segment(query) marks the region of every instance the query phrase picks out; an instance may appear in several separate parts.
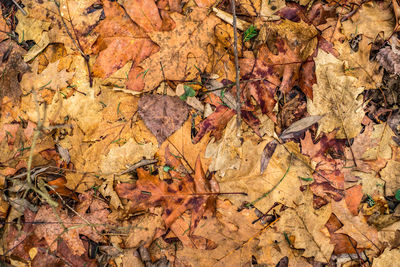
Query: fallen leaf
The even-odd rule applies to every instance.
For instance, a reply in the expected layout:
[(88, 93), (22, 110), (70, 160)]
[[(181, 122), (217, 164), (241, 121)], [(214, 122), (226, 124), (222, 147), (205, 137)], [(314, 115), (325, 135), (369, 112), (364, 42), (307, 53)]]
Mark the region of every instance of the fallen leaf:
[(136, 0), (132, 1), (123, 1), (122, 5), (132, 20), (147, 32), (160, 31), (162, 26), (162, 22), (159, 11), (154, 0)]
[[(76, 210), (79, 215), (76, 215), (72, 217), (68, 215), (66, 210), (61, 211), (57, 214), (53, 213), (58, 211), (55, 211), (48, 205), (43, 205), (39, 210), (35, 217), (35, 221), (45, 222), (43, 224), (39, 224), (34, 230), (36, 235), (40, 238), (44, 238), (52, 251), (56, 250), (58, 245), (56, 241), (60, 237), (64, 240), (72, 253), (79, 256), (87, 252), (79, 236), (81, 234), (85, 235), (94, 241), (99, 242), (103, 240), (103, 236), (99, 234), (102, 230), (106, 229), (107, 217), (109, 213), (107, 204), (101, 200), (93, 197), (93, 192), (88, 192), (79, 196), (80, 203), (77, 207)], [(64, 228), (58, 223), (54, 224), (60, 217), (65, 227), (72, 228), (64, 232)], [(81, 227), (76, 227), (78, 223)]]
[[(151, 40), (158, 44), (163, 44), (158, 52), (151, 56), (140, 64), (142, 71), (142, 75), (137, 75), (137, 73), (130, 73), (128, 79), (127, 88), (136, 91), (150, 91), (157, 87), (162, 80), (189, 80), (195, 78), (198, 70), (202, 71), (206, 66), (208, 61), (207, 54), (207, 45), (214, 43), (213, 27), (218, 23), (218, 19), (212, 14), (208, 15), (207, 9), (197, 8), (193, 8), (188, 16), (184, 16), (177, 13), (170, 14), (176, 24), (176, 28), (170, 32), (157, 32), (149, 33)], [(134, 83), (139, 83), (144, 82), (144, 86), (138, 86)]]
[(344, 234), (338, 233), (334, 233), (339, 229), (343, 226), (343, 225), (334, 214), (331, 214), (331, 216), (328, 221), (327, 220), (326, 226), (331, 236), (331, 241), (334, 245), (334, 249), (333, 254), (338, 255), (345, 253), (349, 253), (352, 254), (356, 252), (355, 247), (357, 246), (357, 242), (349, 236)]
[(115, 189), (119, 196), (131, 200), (130, 207), (135, 209), (162, 205), (164, 209), (162, 216), (164, 220), (167, 229), (181, 214), (187, 210), (191, 210), (191, 223), (190, 234), (196, 228), (206, 209), (211, 207), (205, 205), (215, 197), (209, 186), (202, 169), (200, 159), (196, 163), (195, 172), (194, 176), (183, 172), (185, 169), (180, 161), (169, 153), (168, 146), (165, 154), (168, 166), (173, 169), (169, 171), (174, 180), (170, 185), (165, 181), (161, 181), (158, 176), (152, 175), (148, 172), (142, 169), (137, 169), (139, 179), (135, 185), (124, 183), (117, 185)]
[(223, 105), (219, 105), (211, 115), (210, 115), (204, 120), (195, 127), (199, 130), (193, 139), (193, 143), (199, 142), (206, 133), (210, 132), (212, 136), (213, 136), (218, 140), (221, 136), (224, 129), (226, 125), (231, 119), (235, 115), (235, 111)]
[(313, 101), (308, 101), (307, 108), (310, 115), (325, 115), (319, 122), (318, 135), (322, 132), (328, 133), (333, 131), (334, 129), (339, 128), (336, 137), (344, 139), (347, 138), (353, 138), (358, 135), (361, 130), (361, 122), (364, 116), (363, 105), (363, 101), (358, 97), (364, 89), (361, 87), (356, 86), (357, 79), (346, 75), (343, 69), (343, 62), (328, 54), (323, 51), (319, 51), (318, 55), (315, 59), (318, 84), (313, 86), (314, 94)]
[(332, 211), (343, 225), (344, 226), (334, 233), (342, 233), (347, 235), (353, 238), (357, 243), (357, 248), (371, 249), (375, 251), (380, 249), (380, 242), (378, 238), (378, 233), (376, 229), (368, 225), (363, 215), (359, 214), (357, 216), (353, 216), (346, 206), (344, 199), (340, 201), (331, 203), (332, 207)]
[(139, 114), (148, 128), (156, 137), (159, 145), (160, 145), (172, 134), (181, 127), (188, 117), (188, 106), (182, 100), (175, 96), (175, 97), (164, 95), (143, 95), (139, 101), (138, 110)]
[(372, 266), (375, 267), (382, 267), (389, 266), (393, 264), (397, 264), (398, 260), (397, 260), (400, 256), (400, 250), (398, 249), (392, 249), (386, 248), (380, 256), (374, 259)]
[(381, 178), (381, 179), (385, 181), (385, 186), (386, 194), (389, 196), (393, 196), (400, 187), (400, 162), (392, 160), (389, 160), (385, 168), (379, 173)]
[(283, 140), (289, 139), (299, 135), (303, 133), (310, 127), (314, 124), (318, 122), (322, 117), (323, 116), (310, 116), (301, 119), (295, 122), (283, 131), (279, 137)]
[[(373, 2), (362, 4), (362, 5), (356, 14), (346, 21), (342, 22), (342, 26), (343, 32), (346, 36), (350, 36), (350, 34), (354, 33), (357, 27), (357, 34), (362, 34), (370, 40), (374, 40), (377, 35), (382, 31), (384, 35), (384, 38), (388, 38), (392, 33), (394, 29), (395, 25), (395, 17), (392, 11), (391, 5), (391, 1), (385, 1), (381, 2)], [(376, 11), (378, 8), (380, 11), (378, 14)], [(377, 27), (371, 27), (371, 25), (377, 25)]]
[(361, 185), (358, 185), (354, 186), (345, 190), (345, 198), (346, 204), (349, 210), (352, 214), (352, 215), (357, 216), (357, 215), (359, 211), (359, 206), (361, 202), (363, 196), (362, 187)]
[(0, 87), (3, 88), (0, 93), (0, 110), (2, 106), (2, 101), (5, 96), (11, 99), (14, 104), (19, 103), (22, 93), (21, 86), (19, 82), (23, 76), (30, 68), (23, 60), (22, 57), (25, 51), (14, 42), (10, 40), (5, 40), (0, 43), (0, 52), (3, 56), (0, 65), (0, 72), (2, 73), (2, 77), (0, 81)]
[(283, 211), (280, 220), (276, 223), (277, 231), (283, 234), (292, 235), (295, 237), (292, 244), (295, 249), (304, 249), (303, 257), (315, 257), (315, 260), (322, 262), (328, 262), (333, 251), (334, 247), (330, 242), (330, 239), (325, 226), (331, 215), (331, 206), (327, 205), (321, 209), (315, 210), (312, 204), (312, 193), (309, 191), (303, 193), (305, 199), (303, 204), (298, 206), (295, 208), (291, 208)]
[(154, 44), (138, 25), (132, 22), (131, 18), (127, 16), (123, 8), (118, 3), (114, 2), (104, 1), (104, 10), (106, 18), (102, 20), (96, 30), (100, 34), (94, 45), (94, 50), (98, 52), (99, 56), (97, 57), (92, 70), (94, 76), (98, 77), (107, 78), (116, 71), (124, 66), (129, 61), (134, 61), (130, 72), (134, 71), (134, 69), (141, 61), (158, 51), (158, 47)]

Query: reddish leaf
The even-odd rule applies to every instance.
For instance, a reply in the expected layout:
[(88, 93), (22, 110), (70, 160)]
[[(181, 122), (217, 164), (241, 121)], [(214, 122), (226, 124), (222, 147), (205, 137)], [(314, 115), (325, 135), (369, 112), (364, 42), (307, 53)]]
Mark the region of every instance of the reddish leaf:
[(345, 198), (346, 204), (349, 210), (352, 214), (352, 215), (357, 216), (358, 214), (358, 208), (361, 202), (363, 195), (362, 189), (362, 185), (357, 185), (350, 188), (346, 189), (346, 194)]
[(240, 62), (240, 66), (241, 74), (244, 79), (259, 80), (257, 81), (248, 82), (244, 84), (242, 89), (255, 99), (260, 106), (263, 113), (268, 115), (273, 118), (274, 116), (272, 113), (274, 107), (276, 103), (274, 96), (277, 87), (280, 83), (279, 76), (274, 72), (274, 68), (260, 60), (242, 59)]
[(340, 201), (344, 196), (344, 176), (341, 170), (344, 164), (342, 160), (334, 158), (329, 154), (343, 154), (344, 142), (343, 140), (338, 140), (334, 138), (335, 132), (330, 133), (322, 136), (320, 140), (315, 145), (312, 140), (310, 132), (307, 132), (304, 139), (301, 140), (302, 149), (302, 153), (309, 156), (316, 163), (316, 172), (313, 174), (314, 180), (310, 187), (316, 197), (314, 200), (314, 207), (320, 207), (328, 203), (330, 198), (334, 199), (336, 201)]
[(156, 206), (162, 206), (164, 209), (162, 216), (165, 222), (167, 228), (183, 213), (187, 210), (191, 210), (191, 227), (190, 234), (193, 232), (205, 212), (207, 203), (212, 202), (215, 197), (210, 191), (211, 189), (209, 183), (205, 178), (204, 172), (202, 169), (200, 159), (197, 159), (194, 177), (184, 171), (184, 166), (175, 156), (171, 154), (167, 146), (165, 154), (167, 164), (174, 169), (169, 171), (172, 178), (173, 182), (169, 184), (165, 181), (161, 181), (157, 176), (152, 175), (147, 171), (140, 169), (137, 170), (138, 176), (138, 180), (135, 185), (125, 183), (117, 185), (115, 189), (120, 197), (130, 199), (132, 209), (145, 208)]
[(204, 120), (195, 127), (199, 130), (197, 134), (193, 139), (193, 143), (198, 143), (205, 134), (209, 132), (218, 140), (222, 136), (222, 132), (225, 127), (230, 120), (236, 112), (225, 106), (221, 105), (216, 108), (216, 110)]
[(162, 21), (160, 16), (159, 11), (154, 1), (155, 0), (132, 0), (130, 1), (125, 1), (123, 5), (127, 13), (129, 14), (130, 18), (147, 32), (157, 31), (161, 30), (162, 25)]
[(335, 247), (334, 248), (334, 255), (338, 255), (346, 253), (351, 254), (355, 253), (355, 249), (353, 248), (357, 247), (357, 242), (352, 238), (344, 234), (338, 233), (334, 233), (338, 230), (343, 226), (342, 224), (334, 214), (332, 214), (325, 226), (326, 226), (331, 236), (331, 243), (333, 243)]

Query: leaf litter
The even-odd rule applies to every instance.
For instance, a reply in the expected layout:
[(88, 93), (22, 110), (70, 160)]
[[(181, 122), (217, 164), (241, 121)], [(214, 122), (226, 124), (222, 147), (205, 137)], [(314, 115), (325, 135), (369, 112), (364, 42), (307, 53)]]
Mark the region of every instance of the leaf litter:
[[(177, 266), (240, 266), (261, 265), (284, 266), (387, 266), (399, 253), (399, 181), (398, 72), (398, 21), (400, 10), (397, 3), (389, 0), (364, 2), (302, 1), (298, 2), (234, 0), (236, 15), (232, 15), (232, 3), (205, 1), (141, 1), (75, 0), (41, 1), (3, 1), (0, 22), (1, 79), (0, 106), (0, 187), (3, 193), (0, 203), (3, 261), (10, 265), (127, 266), (131, 264)], [(240, 57), (235, 65), (234, 54)]]

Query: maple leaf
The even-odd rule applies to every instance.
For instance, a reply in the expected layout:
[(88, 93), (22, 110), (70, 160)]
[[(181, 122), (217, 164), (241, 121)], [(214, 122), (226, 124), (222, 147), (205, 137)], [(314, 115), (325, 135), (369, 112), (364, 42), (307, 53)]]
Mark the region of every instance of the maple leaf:
[(214, 27), (220, 20), (213, 15), (208, 13), (208, 9), (198, 8), (193, 8), (187, 17), (177, 13), (170, 14), (176, 25), (175, 29), (170, 32), (155, 32), (149, 33), (150, 39), (161, 46), (160, 51), (149, 57), (140, 64), (141, 70), (137, 70), (129, 74), (127, 85), (128, 89), (136, 91), (149, 91), (157, 87), (162, 80), (178, 80), (193, 79), (199, 71), (203, 71), (208, 62), (207, 45), (215, 43), (214, 31)]
[(93, 74), (98, 77), (106, 78), (116, 71), (121, 68), (129, 61), (133, 61), (132, 69), (143, 60), (159, 49), (148, 37), (139, 26), (132, 22), (123, 9), (119, 4), (115, 2), (105, 1), (104, 6), (104, 10), (106, 17), (103, 21), (102, 20), (97, 28), (97, 30), (100, 34), (94, 45), (94, 52), (100, 51), (93, 67)]
[(124, 183), (116, 186), (115, 190), (120, 197), (128, 199), (132, 201), (130, 205), (133, 209), (146, 208), (154, 206), (162, 206), (164, 209), (162, 217), (168, 229), (174, 221), (183, 213), (187, 210), (191, 211), (191, 234), (195, 229), (207, 208), (212, 207), (216, 196), (212, 194), (210, 186), (207, 180), (205, 180), (205, 175), (199, 157), (196, 162), (195, 173), (193, 177), (190, 174), (186, 173), (183, 165), (176, 157), (169, 152), (169, 148), (167, 146), (165, 155), (168, 166), (172, 168), (169, 172), (174, 180), (170, 184), (165, 181), (160, 180), (157, 175), (152, 175), (143, 169), (137, 169), (138, 178), (136, 185)]

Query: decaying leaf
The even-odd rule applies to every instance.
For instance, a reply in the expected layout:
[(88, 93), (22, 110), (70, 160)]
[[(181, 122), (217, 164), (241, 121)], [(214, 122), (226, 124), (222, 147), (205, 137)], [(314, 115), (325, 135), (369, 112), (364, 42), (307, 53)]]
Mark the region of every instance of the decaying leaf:
[(320, 50), (318, 55), (315, 59), (317, 65), (316, 70), (318, 85), (313, 85), (314, 95), (313, 101), (308, 101), (307, 109), (311, 115), (324, 115), (319, 124), (318, 133), (323, 132), (328, 133), (338, 128), (337, 138), (352, 138), (359, 134), (361, 127), (361, 122), (364, 116), (363, 105), (363, 101), (358, 96), (365, 89), (356, 86), (356, 78), (346, 75), (343, 68), (343, 62), (328, 54)]
[(145, 124), (156, 137), (159, 145), (160, 145), (172, 134), (181, 127), (188, 117), (188, 106), (180, 98), (163, 95), (143, 95), (139, 102), (138, 111)]
[[(35, 234), (40, 238), (45, 238), (46, 241), (51, 250), (57, 249), (57, 239), (60, 237), (64, 239), (67, 245), (73, 254), (74, 254), (79, 256), (87, 252), (79, 235), (81, 234), (85, 235), (91, 239), (98, 242), (103, 241), (103, 236), (99, 234), (102, 230), (106, 229), (107, 219), (109, 212), (107, 208), (107, 204), (101, 200), (93, 197), (93, 192), (88, 192), (79, 196), (79, 200), (80, 202), (76, 210), (78, 214), (72, 217), (68, 215), (67, 211), (65, 210), (57, 214), (53, 212), (57, 212), (50, 207), (45, 205), (41, 207), (35, 217), (35, 221), (41, 222), (45, 224), (39, 224), (35, 229)], [(60, 218), (66, 228), (71, 228), (66, 231), (61, 224), (56, 223)]]
[(2, 101), (3, 97), (8, 96), (14, 103), (18, 103), (22, 94), (21, 86), (19, 82), (25, 73), (30, 69), (28, 65), (23, 61), (22, 57), (25, 51), (14, 42), (10, 40), (7, 40), (0, 43), (0, 53), (2, 57), (0, 64), (0, 70), (2, 77), (0, 80), (0, 108), (1, 110)]

